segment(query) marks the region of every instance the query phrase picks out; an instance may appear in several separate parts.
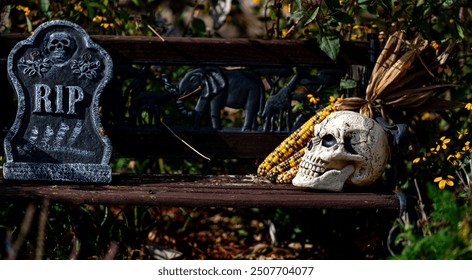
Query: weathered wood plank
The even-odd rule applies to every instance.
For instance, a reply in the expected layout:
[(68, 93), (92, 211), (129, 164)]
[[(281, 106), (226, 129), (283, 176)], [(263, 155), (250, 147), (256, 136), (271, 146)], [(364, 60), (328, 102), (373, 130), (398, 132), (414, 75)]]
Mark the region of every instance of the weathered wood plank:
[(50, 184), (17, 182), (0, 180), (0, 196), (4, 199), (38, 199), (48, 198), (52, 201), (76, 204), (139, 205), (168, 205), (188, 207), (233, 207), (237, 208), (256, 207), (316, 208), (355, 209), (386, 209), (395, 210), (399, 208), (399, 203), (395, 194), (370, 193), (337, 193), (308, 191), (288, 184), (272, 184), (258, 179), (252, 176), (234, 176), (226, 175), (216, 176), (176, 175), (135, 175), (115, 174), (111, 184), (107, 185)]
[[(316, 42), (312, 40), (270, 40), (235, 38), (236, 39), (169, 37), (163, 41), (156, 37), (140, 36), (124, 36), (96, 35), (91, 38), (109, 52), (115, 62), (122, 62), (141, 63), (193, 65), (197, 64), (235, 66), (295, 66), (333, 66), (333, 61), (320, 50)], [(338, 60), (338, 65), (367, 65), (369, 61), (369, 45), (365, 42), (343, 42)], [(5, 60), (11, 50), (17, 42), (26, 38), (29, 34), (5, 33), (0, 33), (0, 60)]]
[[(253, 159), (264, 158), (284, 140), (290, 133), (241, 132), (239, 129), (218, 131), (212, 130), (187, 130), (185, 131), (175, 130), (176, 135), (202, 154), (212, 159), (217, 158), (230, 158)], [(132, 157), (130, 158), (153, 157), (194, 158), (200, 156), (187, 146), (173, 134), (164, 128), (160, 130), (152, 129), (114, 128), (105, 130), (112, 142), (114, 157)]]

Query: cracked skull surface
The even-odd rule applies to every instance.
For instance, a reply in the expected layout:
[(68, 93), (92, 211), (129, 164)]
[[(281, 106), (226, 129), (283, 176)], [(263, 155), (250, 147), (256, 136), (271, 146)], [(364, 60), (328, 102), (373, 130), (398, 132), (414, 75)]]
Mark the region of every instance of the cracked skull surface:
[(306, 148), (296, 176), (292, 182), (294, 186), (314, 188), (320, 190), (341, 191), (345, 184), (359, 186), (364, 186), (374, 183), (383, 173), (389, 157), (389, 146), (386, 132), (377, 122), (370, 118), (355, 112), (347, 111), (339, 111), (331, 114), (322, 122), (315, 125), (313, 137)]

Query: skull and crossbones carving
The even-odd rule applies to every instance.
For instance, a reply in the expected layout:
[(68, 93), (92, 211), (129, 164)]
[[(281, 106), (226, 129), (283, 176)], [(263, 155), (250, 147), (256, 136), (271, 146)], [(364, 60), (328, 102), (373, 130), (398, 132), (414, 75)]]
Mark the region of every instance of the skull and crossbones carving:
[(330, 114), (325, 120), (314, 127), (314, 136), (307, 146), (297, 174), (292, 182), (294, 186), (312, 188), (320, 190), (341, 191), (345, 184), (364, 186), (374, 183), (383, 173), (389, 157), (389, 146), (386, 132), (379, 124), (372, 119), (355, 112), (347, 111), (341, 111)]
[(46, 45), (46, 50), (50, 55), (51, 61), (55, 64), (60, 64), (66, 62), (71, 56), (75, 47), (75, 42), (68, 33), (64, 32), (55, 32), (50, 34), (49, 38)]

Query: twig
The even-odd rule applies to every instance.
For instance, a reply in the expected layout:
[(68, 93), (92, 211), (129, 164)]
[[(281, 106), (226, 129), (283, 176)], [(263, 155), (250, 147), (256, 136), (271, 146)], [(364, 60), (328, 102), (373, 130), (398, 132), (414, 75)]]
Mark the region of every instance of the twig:
[(79, 252), (80, 248), (80, 240), (75, 236), (75, 232), (74, 235), (71, 241), (71, 251), (69, 255), (69, 260), (76, 260), (78, 257)]
[(469, 163), (471, 172), (470, 176), (465, 168), (467, 164), (462, 165), (460, 169), (456, 170), (456, 174), (463, 185), (463, 189), (465, 192), (467, 197), (466, 198), (466, 204), (469, 204), (471, 198), (472, 176), (472, 160), (469, 161)]
[(44, 253), (44, 246), (46, 227), (48, 217), (49, 209), (50, 202), (48, 198), (44, 198), (41, 210), (39, 216), (38, 234), (35, 254), (37, 260), (42, 260)]
[[(394, 224), (390, 230), (387, 238), (387, 248), (389, 252), (392, 256), (394, 256), (396, 255), (392, 248), (391, 249), (392, 239), (393, 234), (398, 227), (398, 226)], [(401, 220), (398, 218), (395, 220), (398, 221), (401, 223)]]
[(186, 142), (176, 134), (161, 120), (161, 123), (177, 138), (184, 144), (187, 146), (196, 153), (205, 159), (209, 161), (211, 161), (211, 159), (210, 158), (205, 156), (194, 148), (189, 144)]
[[(414, 180), (416, 190), (418, 194), (418, 207), (420, 214), (420, 220), (421, 224), (424, 225), (428, 223), (428, 218), (426, 213), (424, 210), (424, 206), (419, 188), (417, 182), (416, 177)], [(426, 235), (429, 235), (429, 229), (427, 233)], [(422, 225), (422, 227), (423, 229), (424, 227)], [(423, 234), (425, 234), (424, 231)]]
[(165, 42), (165, 39), (153, 28), (149, 25), (147, 25), (147, 27), (163, 42)]
[(117, 253), (119, 248), (119, 243), (115, 241), (111, 241), (110, 244), (110, 245), (106, 254), (104, 257), (104, 260), (113, 260)]
[(32, 203), (30, 203), (27, 207), (25, 211), (25, 213), (20, 229), (17, 239), (13, 243), (12, 248), (8, 255), (8, 259), (16, 259), (17, 254), (21, 248), (23, 244), (31, 226), (35, 211), (36, 211), (36, 205)]

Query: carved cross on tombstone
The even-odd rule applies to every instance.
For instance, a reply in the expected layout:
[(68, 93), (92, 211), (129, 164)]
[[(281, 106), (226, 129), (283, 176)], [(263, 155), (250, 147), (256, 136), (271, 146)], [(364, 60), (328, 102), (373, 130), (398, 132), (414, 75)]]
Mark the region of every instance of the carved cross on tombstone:
[(16, 119), (4, 141), (4, 145), (6, 160), (3, 169), (5, 179), (20, 180), (41, 180), (79, 182), (106, 183), (111, 181), (111, 170), (109, 163), (112, 147), (102, 128), (99, 117), (99, 96), (112, 75), (112, 60), (105, 50), (93, 42), (85, 31), (74, 23), (59, 20), (44, 23), (35, 30), (34, 34), (14, 47), (8, 57), (8, 76), (18, 98), (18, 108)]

